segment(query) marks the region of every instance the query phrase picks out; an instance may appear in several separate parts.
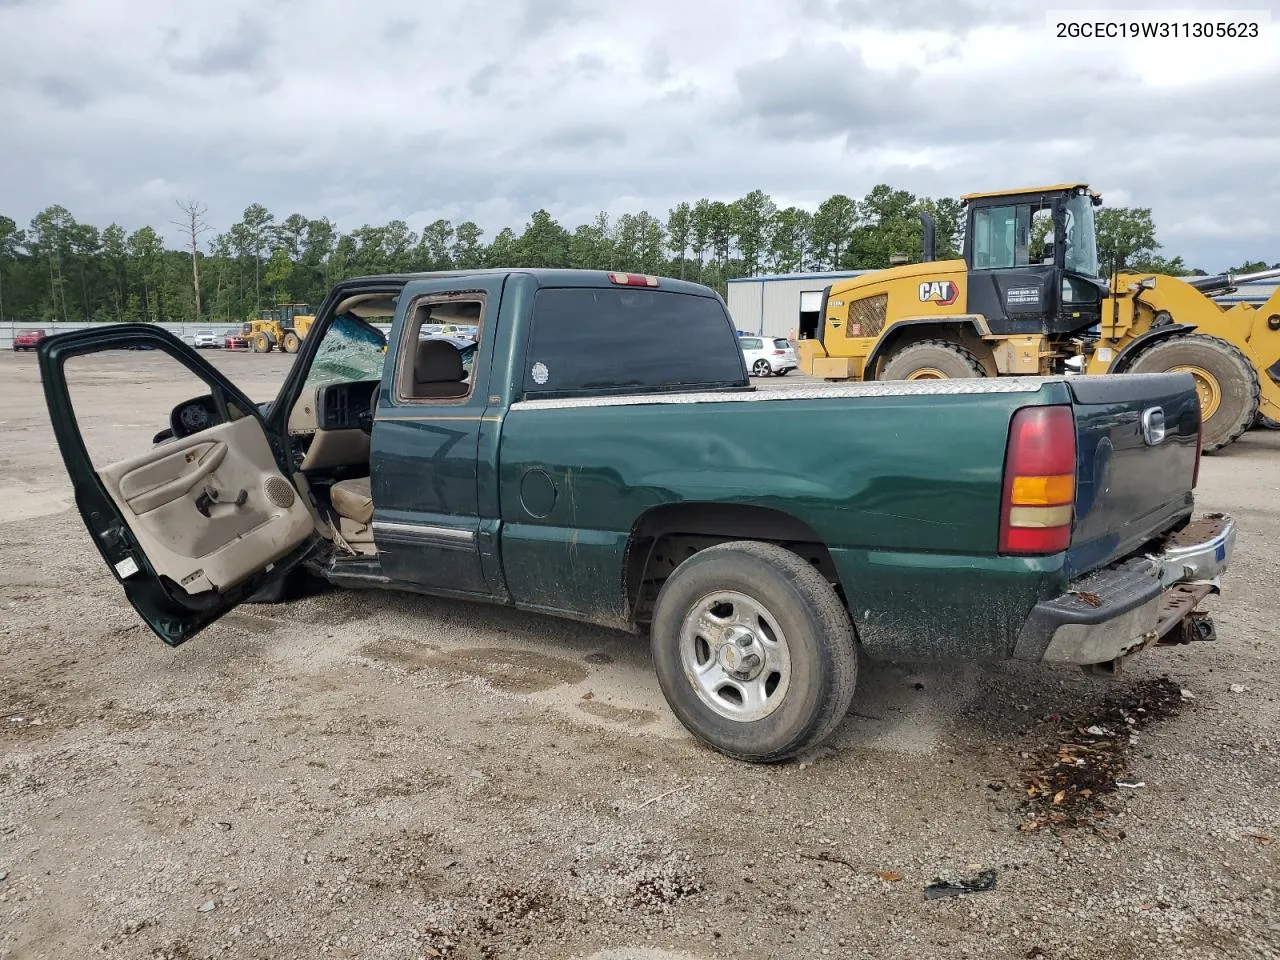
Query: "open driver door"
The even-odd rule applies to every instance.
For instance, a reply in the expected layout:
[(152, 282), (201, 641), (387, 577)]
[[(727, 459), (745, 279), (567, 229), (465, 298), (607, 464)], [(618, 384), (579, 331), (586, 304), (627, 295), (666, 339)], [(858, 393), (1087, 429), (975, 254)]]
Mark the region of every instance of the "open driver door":
[[(275, 583), (307, 555), (318, 540), (311, 511), (289, 479), (282, 446), (270, 442), (259, 408), (195, 351), (164, 330), (147, 325), (124, 324), (59, 334), (42, 341), (37, 354), (51, 423), (87, 529), (136, 611), (157, 635), (172, 647), (180, 644), (261, 589)], [(91, 460), (72, 402), (64, 364), (74, 357), (124, 349), (162, 351), (207, 385), (208, 393), (177, 405), (170, 416), (170, 429), (157, 434), (149, 451), (98, 467)]]

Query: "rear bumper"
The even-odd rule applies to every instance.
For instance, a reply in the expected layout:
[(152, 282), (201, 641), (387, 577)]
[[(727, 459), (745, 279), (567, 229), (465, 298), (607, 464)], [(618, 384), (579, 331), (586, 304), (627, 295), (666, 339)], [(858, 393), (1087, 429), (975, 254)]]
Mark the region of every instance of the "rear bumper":
[(1215, 515), (1194, 521), (1181, 531), (1166, 538), (1159, 551), (1094, 572), (1073, 584), (1071, 592), (1036, 605), (1021, 631), (1014, 651), (1014, 658), (1083, 665), (1110, 663), (1166, 639), (1186, 621), (1203, 598), (1219, 591), (1219, 579), (1230, 563), (1236, 537), (1235, 523), (1230, 517)]

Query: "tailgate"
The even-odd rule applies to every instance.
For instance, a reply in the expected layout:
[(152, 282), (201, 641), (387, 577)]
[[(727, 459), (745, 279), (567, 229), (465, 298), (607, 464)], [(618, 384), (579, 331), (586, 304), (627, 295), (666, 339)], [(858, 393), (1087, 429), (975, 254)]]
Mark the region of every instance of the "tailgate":
[[(1183, 372), (1070, 378), (1077, 434), (1077, 488), (1070, 565), (1079, 571), (1090, 570), (1130, 553), (1192, 512), (1200, 412), (1192, 376)], [(1161, 438), (1159, 424), (1162, 420), (1164, 428)]]

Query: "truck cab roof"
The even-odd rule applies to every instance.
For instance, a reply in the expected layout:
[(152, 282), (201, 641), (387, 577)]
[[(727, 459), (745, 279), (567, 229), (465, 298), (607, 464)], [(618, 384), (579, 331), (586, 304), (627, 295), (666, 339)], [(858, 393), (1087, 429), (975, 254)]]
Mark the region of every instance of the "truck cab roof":
[[(533, 277), (541, 287), (598, 287), (605, 288), (623, 286), (610, 278), (627, 275), (607, 271), (561, 268), (485, 268), (477, 269), (370, 275), (352, 278), (344, 282), (344, 285), (373, 285), (389, 283), (403, 284), (414, 281), (468, 277), (489, 277), (519, 274)], [(709, 297), (717, 297), (716, 291), (695, 282), (663, 277), (652, 277), (656, 283), (641, 288)]]

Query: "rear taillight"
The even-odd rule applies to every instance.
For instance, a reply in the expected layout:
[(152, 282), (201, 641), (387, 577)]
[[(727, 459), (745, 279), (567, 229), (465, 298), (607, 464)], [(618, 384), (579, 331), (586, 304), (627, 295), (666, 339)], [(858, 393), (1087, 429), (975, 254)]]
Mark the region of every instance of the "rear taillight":
[(783, 356), (785, 353), (785, 351), (780, 349), (776, 349), (773, 351), (773, 355), (778, 356)]
[(1076, 436), (1074, 418), (1070, 406), (1040, 406), (1017, 410), (1011, 422), (1003, 483), (999, 553), (1029, 555), (1057, 553), (1069, 547), (1074, 510), (1076, 459)]
[(1200, 466), (1202, 456), (1203, 438), (1203, 418), (1198, 408), (1197, 417), (1197, 440), (1196, 453), (1192, 484), (1193, 490), (1197, 485)]

